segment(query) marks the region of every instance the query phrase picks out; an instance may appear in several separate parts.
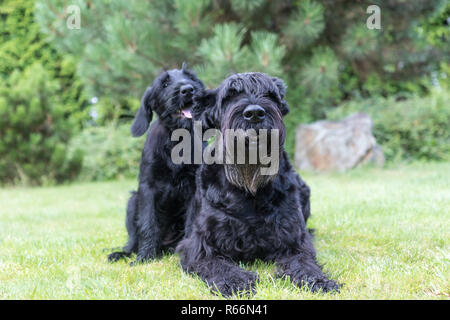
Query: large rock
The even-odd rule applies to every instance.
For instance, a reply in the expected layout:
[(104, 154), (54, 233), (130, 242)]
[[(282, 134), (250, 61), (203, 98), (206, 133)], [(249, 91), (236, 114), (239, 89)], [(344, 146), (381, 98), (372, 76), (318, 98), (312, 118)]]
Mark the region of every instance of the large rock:
[(298, 169), (302, 169), (320, 171), (334, 170), (343, 171), (353, 168), (361, 164), (370, 162), (380, 166), (384, 165), (384, 156), (382, 150), (377, 144), (372, 132), (373, 123), (371, 119), (367, 114), (361, 113), (356, 113), (340, 121), (320, 121), (310, 124), (298, 126), (296, 134), (295, 164)]

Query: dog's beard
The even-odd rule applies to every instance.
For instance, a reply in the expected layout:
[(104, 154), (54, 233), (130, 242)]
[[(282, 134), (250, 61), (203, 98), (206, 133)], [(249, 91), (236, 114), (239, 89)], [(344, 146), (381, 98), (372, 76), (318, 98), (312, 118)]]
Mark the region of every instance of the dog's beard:
[(232, 184), (239, 188), (243, 189), (249, 193), (255, 195), (259, 189), (267, 184), (274, 179), (275, 175), (261, 175), (261, 164), (225, 164), (225, 171), (226, 179)]
[[(222, 131), (225, 135), (224, 140), (225, 172), (226, 178), (231, 184), (243, 189), (252, 195), (256, 195), (257, 191), (272, 181), (277, 176), (285, 135), (285, 129), (281, 115), (276, 107), (270, 109), (267, 105), (266, 110), (273, 111), (266, 113), (266, 121), (256, 124), (252, 124), (247, 121), (243, 121), (241, 116), (242, 112), (241, 108), (235, 106), (229, 109), (223, 118)], [(227, 135), (227, 128), (233, 129), (236, 137)], [(275, 163), (275, 171), (267, 170)], [(270, 157), (271, 161), (275, 162), (268, 163), (264, 157)], [(263, 140), (261, 130), (267, 131)], [(245, 148), (237, 141), (245, 141)], [(272, 130), (276, 131), (274, 137), (270, 134)], [(260, 147), (267, 152), (260, 153)], [(273, 143), (272, 139), (276, 139), (278, 143)], [(241, 154), (241, 161), (237, 160)], [(251, 153), (254, 157), (249, 157)]]
[[(267, 155), (273, 159), (270, 147), (270, 139), (261, 140), (260, 136), (241, 131), (237, 134), (240, 138), (229, 136), (225, 133), (225, 143), (224, 147), (225, 163), (225, 174), (228, 181), (239, 188), (243, 189), (254, 196), (258, 190), (273, 180), (276, 174), (263, 174), (262, 168), (266, 168), (270, 165), (267, 162), (263, 163), (260, 157), (260, 148), (265, 149)], [(280, 155), (278, 154), (277, 163)], [(241, 144), (238, 142), (241, 138)], [(280, 149), (275, 152), (279, 153)]]

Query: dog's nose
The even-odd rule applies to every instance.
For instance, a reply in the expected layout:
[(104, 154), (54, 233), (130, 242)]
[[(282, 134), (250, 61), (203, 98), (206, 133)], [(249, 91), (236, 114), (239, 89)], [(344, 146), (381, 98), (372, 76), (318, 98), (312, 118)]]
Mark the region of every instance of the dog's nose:
[(185, 95), (193, 94), (194, 90), (194, 87), (192, 85), (188, 84), (184, 85), (180, 87), (180, 92), (182, 96), (187, 96)]
[(261, 106), (257, 105), (249, 105), (244, 109), (243, 114), (243, 116), (245, 120), (252, 122), (260, 122), (264, 120), (266, 112)]

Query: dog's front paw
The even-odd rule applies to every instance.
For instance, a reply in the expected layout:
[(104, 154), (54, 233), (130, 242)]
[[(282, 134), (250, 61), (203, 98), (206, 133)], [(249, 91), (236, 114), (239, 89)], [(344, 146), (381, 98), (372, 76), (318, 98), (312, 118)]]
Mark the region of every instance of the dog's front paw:
[(325, 280), (320, 280), (314, 283), (311, 288), (313, 292), (317, 292), (321, 290), (322, 292), (326, 292), (339, 293), (340, 289), (342, 285), (335, 282), (335, 281), (327, 279), (323, 279)]
[(112, 248), (104, 248), (103, 247), (102, 252), (109, 252), (113, 251), (120, 250), (123, 248), (121, 247), (114, 247)]
[(108, 261), (112, 263), (120, 260), (129, 256), (130, 255), (126, 252), (122, 252), (121, 251), (117, 252), (114, 252), (108, 255)]
[(136, 258), (136, 260), (130, 263), (130, 266), (135, 266), (141, 264), (146, 263), (154, 259), (155, 259), (155, 255), (138, 255)]
[(227, 298), (232, 296), (234, 293), (239, 295), (244, 294), (250, 295), (255, 293), (255, 286), (258, 279), (257, 275), (252, 272), (243, 271), (235, 273), (226, 275), (220, 278), (209, 281), (212, 287), (212, 291), (215, 293), (220, 292), (221, 295)]
[(342, 285), (337, 283), (334, 281), (323, 276), (321, 277), (309, 277), (296, 280), (293, 282), (299, 286), (307, 286), (313, 292), (317, 292), (321, 291), (324, 293), (328, 292), (339, 293), (340, 289)]

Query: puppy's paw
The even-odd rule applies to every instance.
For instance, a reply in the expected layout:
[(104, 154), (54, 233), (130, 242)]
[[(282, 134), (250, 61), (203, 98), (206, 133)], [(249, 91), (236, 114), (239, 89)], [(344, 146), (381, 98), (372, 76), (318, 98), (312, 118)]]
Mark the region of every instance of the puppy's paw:
[(103, 247), (102, 252), (109, 252), (113, 251), (120, 250), (123, 248), (121, 247), (114, 247), (112, 248), (104, 248)]
[(149, 262), (154, 259), (155, 259), (155, 256), (153, 255), (148, 255), (144, 256), (138, 255), (136, 258), (136, 260), (130, 263), (130, 266), (136, 266), (140, 264), (143, 264)]
[(116, 252), (114, 252), (108, 255), (108, 261), (111, 262), (111, 263), (116, 262), (129, 256), (130, 255), (126, 252), (120, 251)]
[(212, 292), (215, 293), (220, 292), (221, 295), (227, 298), (231, 297), (233, 294), (244, 295), (251, 295), (255, 293), (255, 286), (258, 279), (257, 275), (255, 273), (246, 271), (234, 273), (232, 274), (228, 274), (218, 279), (214, 279), (212, 282)]
[(129, 263), (130, 268), (131, 267), (137, 266), (138, 265), (142, 263), (141, 261), (136, 260)]

